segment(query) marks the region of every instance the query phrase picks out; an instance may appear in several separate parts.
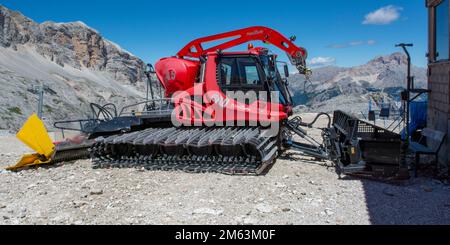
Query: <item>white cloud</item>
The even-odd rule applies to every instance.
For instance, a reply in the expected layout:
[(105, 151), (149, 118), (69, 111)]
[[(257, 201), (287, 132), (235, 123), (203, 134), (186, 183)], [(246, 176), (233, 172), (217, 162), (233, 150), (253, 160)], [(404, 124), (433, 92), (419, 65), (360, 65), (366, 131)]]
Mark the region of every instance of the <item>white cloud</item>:
[(335, 64), (336, 60), (335, 58), (331, 57), (315, 57), (311, 59), (310, 59), (308, 63), (310, 66), (315, 67), (331, 65)]
[(366, 45), (372, 45), (376, 44), (376, 41), (374, 40), (357, 40), (353, 41), (346, 43), (332, 44), (327, 46), (328, 48), (332, 48), (336, 49), (352, 47)]
[(364, 44), (364, 42), (362, 41), (353, 41), (348, 44), (351, 46), (359, 46)]
[(400, 13), (403, 9), (403, 8), (396, 6), (392, 5), (388, 5), (388, 6), (383, 7), (372, 12), (366, 15), (364, 20), (362, 24), (370, 25), (368, 24), (377, 25), (384, 25), (389, 24), (395, 21), (400, 18)]

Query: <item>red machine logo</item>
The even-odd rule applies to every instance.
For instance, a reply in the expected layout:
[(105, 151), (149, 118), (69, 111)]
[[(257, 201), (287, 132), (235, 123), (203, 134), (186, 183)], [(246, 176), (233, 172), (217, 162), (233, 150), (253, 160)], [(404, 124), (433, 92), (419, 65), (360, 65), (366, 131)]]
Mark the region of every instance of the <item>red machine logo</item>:
[(175, 71), (171, 69), (172, 70), (170, 70), (166, 73), (166, 77), (165, 77), (167, 81), (171, 81), (175, 80), (176, 76), (176, 72)]

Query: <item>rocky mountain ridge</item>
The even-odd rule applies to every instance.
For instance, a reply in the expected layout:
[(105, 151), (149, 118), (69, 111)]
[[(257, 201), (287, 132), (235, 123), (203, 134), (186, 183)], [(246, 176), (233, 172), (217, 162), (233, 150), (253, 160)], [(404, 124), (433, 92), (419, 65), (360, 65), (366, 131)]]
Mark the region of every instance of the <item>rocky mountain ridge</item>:
[(142, 60), (122, 49), (117, 45), (101, 36), (99, 32), (81, 22), (57, 23), (49, 21), (39, 24), (18, 12), (10, 10), (0, 5), (0, 84), (2, 88), (0, 103), (0, 128), (17, 130), (27, 117), (36, 110), (37, 95), (33, 86), (43, 84), (48, 88), (44, 98), (44, 115), (51, 125), (54, 120), (85, 117), (89, 115), (89, 102), (102, 103), (114, 102), (120, 105), (135, 102), (144, 97), (146, 79), (144, 74), (145, 64)]
[[(304, 83), (305, 79), (302, 75), (296, 74), (289, 78), (290, 86), (293, 93), (294, 100), (298, 106), (298, 111), (321, 111), (330, 112), (334, 110), (339, 109), (357, 113), (367, 109), (369, 99), (375, 95), (383, 97), (384, 101), (394, 103), (399, 101), (399, 93), (406, 85), (407, 60), (405, 55), (401, 53), (393, 53), (393, 54), (377, 57), (362, 65), (353, 67), (347, 67), (328, 66), (314, 69), (311, 79), (311, 83)], [(415, 76), (415, 87), (426, 88), (427, 77), (425, 68), (412, 66), (412, 75)]]
[(12, 11), (0, 5), (0, 40), (0, 47), (11, 48), (17, 51), (21, 45), (32, 45), (38, 53), (61, 66), (68, 65), (78, 69), (85, 67), (94, 70), (105, 71), (114, 74), (115, 80), (131, 83), (143, 82), (144, 76), (143, 72), (145, 68), (144, 62), (110, 41), (103, 38), (97, 31), (80, 21), (65, 23), (57, 23), (50, 21), (39, 24), (24, 16), (18, 12)]

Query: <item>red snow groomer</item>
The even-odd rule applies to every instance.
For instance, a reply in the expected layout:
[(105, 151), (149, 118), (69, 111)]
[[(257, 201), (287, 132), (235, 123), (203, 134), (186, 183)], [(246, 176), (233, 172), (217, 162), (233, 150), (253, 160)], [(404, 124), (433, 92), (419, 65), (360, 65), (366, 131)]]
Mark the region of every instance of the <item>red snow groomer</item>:
[[(280, 151), (288, 147), (293, 147), (317, 158), (328, 158), (328, 147), (326, 143), (320, 143), (309, 137), (301, 126), (312, 126), (301, 121), (299, 117), (289, 120), (294, 105), (287, 85), (287, 80), (281, 76), (278, 67), (282, 68), (285, 77), (290, 76), (286, 62), (277, 62), (277, 56), (264, 47), (254, 47), (250, 42), (247, 50), (238, 52), (226, 50), (252, 41), (261, 41), (266, 44), (271, 44), (286, 52), (291, 64), (298, 69), (299, 73), (308, 76), (310, 72), (306, 67), (307, 50), (294, 45), (295, 37), (287, 38), (276, 31), (269, 28), (256, 26), (197, 39), (189, 43), (174, 56), (160, 59), (147, 73), (149, 80), (148, 90), (154, 99), (152, 75), (153, 72), (160, 82), (159, 87), (164, 89), (164, 96), (159, 99), (147, 100), (141, 103), (125, 106), (118, 114), (115, 106), (110, 104), (103, 106), (92, 104), (94, 119), (68, 121), (55, 123), (55, 127), (63, 129), (74, 129), (66, 126), (75, 122), (80, 124), (79, 129), (88, 135), (93, 142), (90, 152), (95, 167), (141, 167), (158, 170), (181, 170), (195, 172), (217, 172), (231, 174), (264, 174), (275, 161)], [(292, 142), (293, 133), (302, 137), (310, 143)], [(223, 42), (215, 45), (210, 44), (219, 41)]]
[[(137, 167), (152, 170), (179, 170), (193, 172), (216, 172), (230, 174), (263, 174), (267, 172), (282, 151), (291, 148), (305, 155), (333, 161), (339, 174), (359, 174), (365, 176), (392, 176), (405, 167), (401, 159), (406, 159), (400, 150), (402, 145), (400, 135), (340, 111), (334, 111), (332, 126), (330, 115), (320, 112), (312, 122), (306, 124), (299, 115), (290, 119), (294, 105), (288, 87), (287, 78), (289, 74), (287, 63), (277, 61), (277, 56), (264, 47), (255, 47), (250, 43), (245, 51), (236, 52), (228, 49), (253, 41), (261, 41), (266, 44), (271, 44), (286, 52), (291, 64), (307, 78), (311, 73), (306, 67), (307, 51), (293, 44), (295, 37), (287, 38), (276, 31), (265, 27), (251, 27), (194, 40), (179, 51), (176, 56), (160, 59), (155, 66), (148, 65), (147, 99), (142, 102), (125, 106), (119, 112), (114, 104), (99, 105), (91, 102), (92, 117), (88, 119), (62, 121), (54, 123), (56, 129), (81, 131), (83, 135), (61, 142), (52, 142), (42, 122), (35, 114), (29, 119), (16, 136), (37, 153), (24, 155), (15, 166), (10, 166), (8, 170), (18, 170), (27, 167), (91, 157), (95, 168), (114, 167)], [(322, 141), (308, 135), (307, 130), (312, 128), (320, 115), (328, 118), (327, 128), (322, 128)], [(160, 88), (157, 100), (154, 95), (154, 86)], [(155, 83), (153, 73), (160, 82)]]

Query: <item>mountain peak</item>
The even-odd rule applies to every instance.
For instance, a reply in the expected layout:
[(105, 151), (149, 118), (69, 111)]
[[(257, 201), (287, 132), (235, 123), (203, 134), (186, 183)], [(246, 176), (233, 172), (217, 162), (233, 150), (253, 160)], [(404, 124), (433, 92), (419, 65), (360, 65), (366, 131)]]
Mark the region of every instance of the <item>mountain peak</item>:
[(394, 52), (396, 53), (388, 54), (390, 55), (379, 56), (369, 61), (368, 64), (372, 65), (377, 64), (385, 65), (388, 64), (398, 65), (407, 64), (407, 58), (405, 54), (398, 52)]
[(35, 101), (27, 98), (35, 98), (35, 93), (27, 88), (39, 81), (44, 83), (51, 88), (53, 92), (46, 95), (44, 113), (47, 119), (52, 120), (71, 117), (78, 118), (90, 111), (88, 102), (101, 103), (116, 103), (120, 106), (130, 103), (136, 103), (139, 99), (144, 97), (145, 63), (141, 60), (122, 49), (117, 45), (102, 37), (100, 33), (80, 21), (61, 23), (47, 21), (40, 24), (18, 12), (0, 5), (0, 60), (0, 86), (5, 93), (0, 99), (0, 114), (5, 115), (11, 115), (7, 108), (14, 105), (20, 108), (21, 114), (14, 117), (4, 117), (0, 118), (1, 127), (18, 129), (22, 123), (35, 109)]
[[(9, 17), (14, 19), (17, 20), (18, 23), (32, 23), (36, 24), (33, 20), (27, 17), (20, 12), (9, 9), (6, 7), (0, 4), (0, 16), (4, 17)], [(0, 21), (0, 27), (2, 27), (1, 25), (3, 25), (5, 24), (1, 22)], [(4, 20), (2, 21), (4, 22)]]
[(78, 69), (86, 68), (96, 71), (105, 71), (114, 74), (114, 79), (124, 83), (133, 84), (137, 82), (141, 82), (145, 79), (144, 72), (145, 66), (144, 62), (123, 49), (102, 37), (99, 32), (90, 27), (83, 22), (79, 21), (64, 23), (59, 23), (51, 21), (47, 21), (39, 24), (17, 12), (0, 5), (0, 34), (0, 47), (11, 48), (14, 50), (24, 49), (25, 45), (33, 49), (42, 56), (61, 66), (69, 66)]
[(60, 28), (66, 28), (72, 30), (85, 29), (90, 30), (96, 33), (100, 33), (98, 31), (91, 27), (87, 25), (83, 22), (82, 21), (66, 22), (60, 22), (46, 21), (41, 24), (41, 25), (47, 27), (54, 27), (59, 29)]

